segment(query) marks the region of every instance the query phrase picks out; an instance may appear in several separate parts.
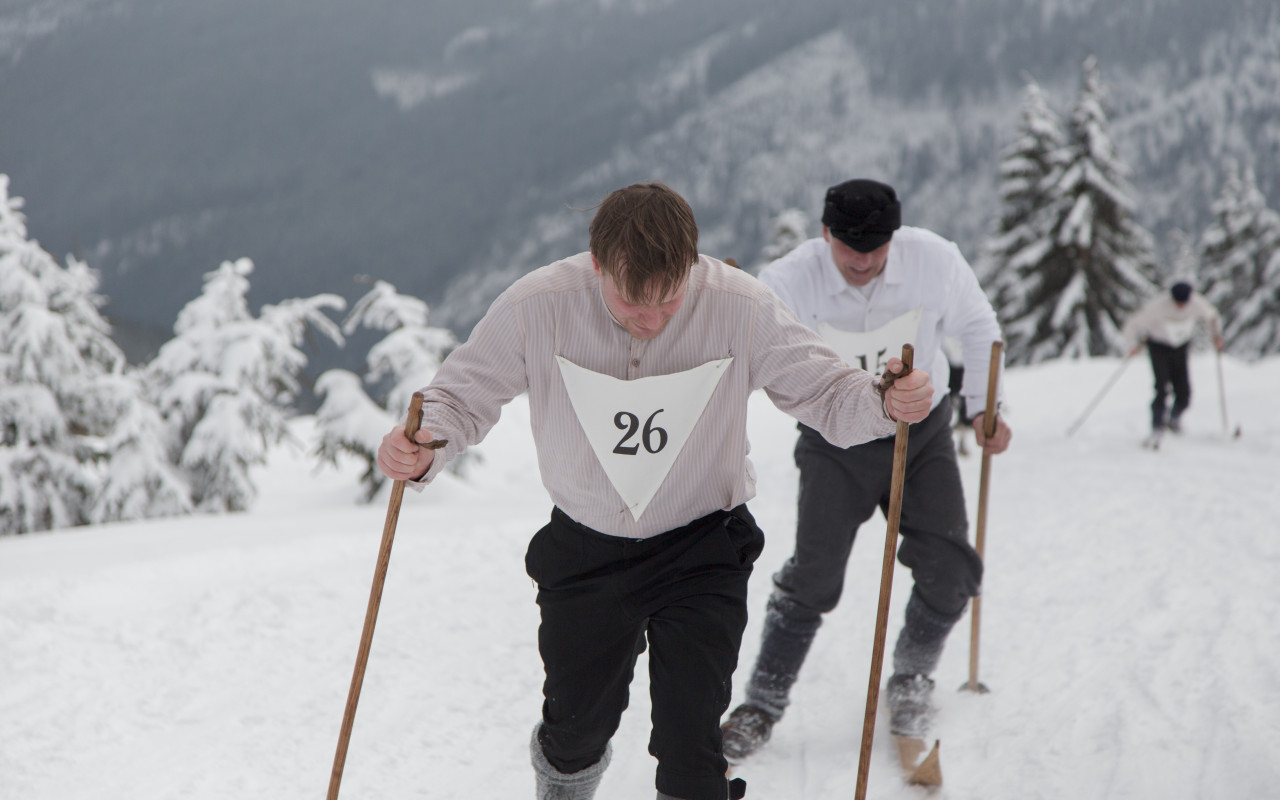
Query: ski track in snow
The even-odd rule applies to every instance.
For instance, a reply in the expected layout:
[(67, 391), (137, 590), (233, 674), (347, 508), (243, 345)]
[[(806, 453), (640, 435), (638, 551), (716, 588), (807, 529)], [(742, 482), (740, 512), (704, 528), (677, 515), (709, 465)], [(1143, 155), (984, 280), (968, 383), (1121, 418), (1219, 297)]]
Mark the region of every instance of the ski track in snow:
[[(1010, 370), (1006, 390), (1014, 446), (993, 461), (979, 678), (993, 690), (985, 696), (956, 691), (968, 676), (969, 617), (956, 626), (936, 675), (945, 800), (1252, 798), (1270, 796), (1280, 779), (1280, 691), (1277, 593), (1280, 435), (1273, 408), (1280, 361), (1225, 362), (1232, 418), (1245, 432), (1238, 441), (1222, 435), (1213, 358), (1196, 355), (1187, 434), (1168, 437), (1158, 454), (1140, 448), (1149, 400), (1149, 366), (1136, 360), (1073, 438), (1064, 432), (1120, 363), (1109, 358)], [(0, 539), (0, 798), (18, 800), (313, 798), (326, 790), (386, 512), (386, 492), (370, 506), (356, 506), (358, 468), (314, 473), (306, 455), (281, 450), (259, 477), (260, 500), (251, 514), (150, 521)], [(535, 591), (522, 566), (525, 544), (549, 512), (530, 443), (527, 406), (517, 400), (485, 443), (466, 483), (447, 475), (423, 493), (406, 493), (342, 784), (342, 797), (455, 798), (528, 797), (533, 789), (526, 744), (541, 705)], [(827, 617), (771, 743), (735, 773), (748, 780), (750, 800), (805, 800), (853, 795), (885, 535), (879, 516), (860, 530), (842, 605)], [(756, 653), (771, 575), (790, 553), (795, 498), (794, 425), (758, 394), (752, 400), (752, 444), (760, 495), (751, 505), (769, 540), (751, 581), (751, 612), (735, 684), (735, 705)], [(600, 799), (651, 800), (654, 762), (648, 755), (647, 657), (641, 657)], [(881, 712), (867, 796), (884, 800), (923, 800), (925, 791), (902, 785)], [(910, 573), (896, 570), (887, 651), (894, 645), (910, 584)], [(980, 458), (976, 452), (960, 460), (974, 523)]]

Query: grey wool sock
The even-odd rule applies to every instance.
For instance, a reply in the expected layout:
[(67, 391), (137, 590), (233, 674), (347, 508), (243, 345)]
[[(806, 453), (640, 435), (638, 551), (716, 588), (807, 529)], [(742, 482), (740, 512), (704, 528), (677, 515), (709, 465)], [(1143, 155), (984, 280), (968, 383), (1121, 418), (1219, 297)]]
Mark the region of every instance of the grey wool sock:
[(893, 656), (894, 673), (900, 674), (929, 676), (934, 671), (940, 658), (947, 636), (964, 611), (953, 615), (943, 615), (933, 610), (913, 592), (908, 602), (905, 615), (905, 623), (900, 633)]
[(559, 772), (547, 759), (538, 740), (539, 723), (534, 729), (530, 745), (531, 762), (535, 772), (536, 784), (535, 800), (592, 800), (601, 781), (603, 774), (611, 759), (611, 744), (607, 745), (605, 752), (599, 761), (575, 773), (567, 774)]
[(768, 602), (760, 652), (746, 690), (747, 703), (767, 712), (776, 719), (780, 719), (789, 703), (789, 694), (822, 621), (820, 615), (802, 610), (787, 598), (774, 594)]

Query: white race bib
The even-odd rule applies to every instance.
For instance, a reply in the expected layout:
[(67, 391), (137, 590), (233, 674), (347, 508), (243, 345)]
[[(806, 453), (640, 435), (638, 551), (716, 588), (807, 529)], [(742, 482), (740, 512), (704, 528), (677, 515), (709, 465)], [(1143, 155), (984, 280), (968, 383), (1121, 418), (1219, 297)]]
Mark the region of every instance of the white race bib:
[(889, 357), (900, 356), (904, 344), (913, 344), (917, 341), (922, 309), (917, 308), (903, 314), (876, 330), (865, 332), (850, 332), (837, 329), (824, 321), (818, 324), (818, 333), (846, 363), (875, 375), (883, 373)]
[(600, 464), (635, 519), (639, 519), (666, 477), (702, 414), (711, 395), (732, 362), (732, 357), (710, 362), (680, 373), (642, 378), (628, 381), (593, 372), (556, 356), (572, 406)]

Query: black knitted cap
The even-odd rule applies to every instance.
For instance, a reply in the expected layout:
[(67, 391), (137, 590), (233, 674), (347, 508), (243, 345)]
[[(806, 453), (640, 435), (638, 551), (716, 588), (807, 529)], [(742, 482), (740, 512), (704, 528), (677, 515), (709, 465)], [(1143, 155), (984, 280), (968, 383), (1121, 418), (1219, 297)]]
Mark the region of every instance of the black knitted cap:
[(874, 180), (854, 179), (828, 188), (826, 193), (822, 222), (836, 238), (859, 252), (870, 252), (888, 242), (901, 224), (900, 204), (892, 187)]

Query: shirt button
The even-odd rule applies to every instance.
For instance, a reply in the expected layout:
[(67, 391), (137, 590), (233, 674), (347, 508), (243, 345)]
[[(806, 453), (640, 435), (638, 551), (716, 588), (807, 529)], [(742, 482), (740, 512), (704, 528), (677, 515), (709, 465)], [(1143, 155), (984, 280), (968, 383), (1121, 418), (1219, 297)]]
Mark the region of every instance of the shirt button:
[(633, 358), (630, 363), (632, 367), (638, 367), (640, 364), (640, 360), (637, 358)]

